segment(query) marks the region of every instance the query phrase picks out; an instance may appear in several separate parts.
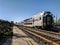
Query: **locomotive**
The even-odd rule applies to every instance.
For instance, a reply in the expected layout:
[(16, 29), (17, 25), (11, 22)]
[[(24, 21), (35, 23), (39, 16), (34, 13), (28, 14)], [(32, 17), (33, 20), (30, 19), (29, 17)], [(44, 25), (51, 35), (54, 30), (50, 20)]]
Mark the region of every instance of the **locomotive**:
[(53, 16), (53, 14), (49, 11), (43, 11), (39, 13), (35, 15), (34, 15), (31, 17), (22, 21), (20, 24), (21, 25), (29, 27), (38, 27), (43, 29), (48, 28), (54, 27), (53, 26), (53, 21), (54, 23), (53, 19), (54, 21)]

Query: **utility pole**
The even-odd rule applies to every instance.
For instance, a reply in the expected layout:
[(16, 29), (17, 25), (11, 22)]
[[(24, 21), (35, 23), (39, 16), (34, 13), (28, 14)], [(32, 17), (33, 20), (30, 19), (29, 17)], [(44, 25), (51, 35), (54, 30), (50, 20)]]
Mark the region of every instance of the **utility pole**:
[(56, 16), (56, 28), (57, 26), (57, 14)]

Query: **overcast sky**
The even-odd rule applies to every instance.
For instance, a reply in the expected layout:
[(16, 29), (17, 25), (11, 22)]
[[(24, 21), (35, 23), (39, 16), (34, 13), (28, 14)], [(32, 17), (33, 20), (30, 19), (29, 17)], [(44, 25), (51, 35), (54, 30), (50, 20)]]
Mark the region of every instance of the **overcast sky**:
[(60, 0), (0, 0), (0, 19), (8, 20), (11, 21), (12, 20), (16, 22), (16, 21), (20, 21), (30, 17), (34, 15), (35, 14), (39, 13), (41, 11), (49, 11), (53, 13), (55, 16), (56, 14), (59, 19), (60, 15)]

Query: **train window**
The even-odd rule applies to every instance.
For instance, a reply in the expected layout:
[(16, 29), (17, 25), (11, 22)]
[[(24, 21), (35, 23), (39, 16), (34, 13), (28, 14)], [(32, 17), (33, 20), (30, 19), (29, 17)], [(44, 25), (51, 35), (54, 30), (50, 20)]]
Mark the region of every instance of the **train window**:
[(34, 21), (38, 21), (38, 18), (34, 18)]
[(41, 16), (40, 19), (41, 21)]

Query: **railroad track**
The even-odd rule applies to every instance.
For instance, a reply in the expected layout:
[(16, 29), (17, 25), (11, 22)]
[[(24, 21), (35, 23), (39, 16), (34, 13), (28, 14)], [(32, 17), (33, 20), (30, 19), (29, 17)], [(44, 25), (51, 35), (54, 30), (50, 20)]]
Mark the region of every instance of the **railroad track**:
[(30, 30), (37, 30), (35, 31), (39, 30), (37, 31), (50, 35), (55, 37), (60, 38), (60, 33), (58, 32), (49, 31), (40, 29), (28, 27)]
[(60, 44), (60, 37), (55, 37), (58, 36), (54, 34), (54, 35), (50, 33), (44, 32), (33, 30), (29, 28), (26, 28), (33, 32), (40, 34), (46, 37), (49, 37), (49, 39), (52, 38), (51, 40), (56, 41), (58, 41), (56, 42)]
[[(28, 33), (32, 35), (34, 35), (30, 37), (36, 36), (34, 38), (37, 40), (38, 38), (39, 41), (38, 41), (41, 45), (40, 41), (41, 42), (41, 41), (44, 42), (43, 44), (47, 45), (45, 44), (52, 45), (59, 45), (60, 43), (60, 38), (57, 38), (53, 36), (45, 34), (45, 33), (34, 30), (33, 30), (30, 28), (22, 27), (24, 28), (20, 27), (19, 28)], [(37, 39), (36, 39), (36, 38), (37, 38)]]

